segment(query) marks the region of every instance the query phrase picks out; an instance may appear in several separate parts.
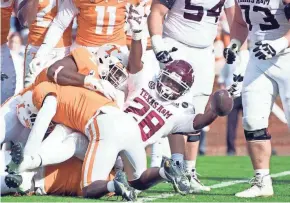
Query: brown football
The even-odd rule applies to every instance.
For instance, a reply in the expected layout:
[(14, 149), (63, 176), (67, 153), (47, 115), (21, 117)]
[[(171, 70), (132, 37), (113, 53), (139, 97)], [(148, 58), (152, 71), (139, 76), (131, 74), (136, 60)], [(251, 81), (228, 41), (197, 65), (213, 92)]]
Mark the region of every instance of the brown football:
[(233, 103), (233, 99), (231, 96), (228, 92), (227, 90), (223, 89), (219, 90), (216, 90), (218, 91), (214, 92), (211, 98), (211, 109), (216, 112), (217, 115), (220, 116), (224, 116), (228, 115), (231, 111), (233, 107), (234, 101)]

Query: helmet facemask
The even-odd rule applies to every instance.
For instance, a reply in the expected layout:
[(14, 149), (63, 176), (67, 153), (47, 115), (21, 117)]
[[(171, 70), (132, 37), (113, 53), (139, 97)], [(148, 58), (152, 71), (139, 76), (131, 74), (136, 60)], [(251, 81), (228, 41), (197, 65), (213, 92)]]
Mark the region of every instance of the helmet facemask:
[(122, 63), (118, 62), (116, 63), (112, 63), (114, 64), (109, 65), (109, 71), (107, 75), (103, 78), (102, 79), (108, 80), (115, 88), (119, 89), (124, 86), (128, 78), (128, 74), (126, 69), (123, 65)]
[(165, 68), (160, 71), (157, 82), (156, 90), (160, 97), (167, 101), (172, 100), (170, 101), (175, 100), (186, 93), (190, 88), (186, 83), (182, 81), (182, 77), (176, 73), (174, 72), (168, 72)]

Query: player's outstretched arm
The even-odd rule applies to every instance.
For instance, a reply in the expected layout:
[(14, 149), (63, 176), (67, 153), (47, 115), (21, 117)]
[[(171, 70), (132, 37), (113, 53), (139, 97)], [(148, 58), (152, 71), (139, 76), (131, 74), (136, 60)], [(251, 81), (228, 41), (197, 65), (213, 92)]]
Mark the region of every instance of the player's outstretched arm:
[(15, 4), (15, 12), (17, 15), (17, 17), (21, 25), (25, 27), (29, 27), (31, 23), (35, 20), (38, 8), (38, 5), (39, 1), (37, 0), (24, 0), (19, 3), (19, 1), (16, 1)]
[(59, 8), (58, 12), (56, 16), (53, 20), (47, 32), (42, 45), (40, 47), (36, 54), (35, 58), (39, 58), (44, 57), (51, 52), (51, 51), (57, 44), (61, 38), (64, 32), (70, 25), (72, 26), (71, 21), (72, 23), (73, 19), (78, 12), (78, 10), (75, 6), (72, 0), (67, 0), (63, 1), (59, 7)]
[(141, 62), (143, 52), (142, 43), (141, 43), (143, 35), (143, 31), (146, 25), (147, 20), (146, 7), (145, 7), (147, 0), (142, 0), (139, 5), (135, 6), (131, 4), (129, 10), (128, 22), (132, 31), (132, 37), (130, 54), (129, 56), (128, 69), (131, 74), (134, 74), (142, 70), (143, 66), (142, 61)]

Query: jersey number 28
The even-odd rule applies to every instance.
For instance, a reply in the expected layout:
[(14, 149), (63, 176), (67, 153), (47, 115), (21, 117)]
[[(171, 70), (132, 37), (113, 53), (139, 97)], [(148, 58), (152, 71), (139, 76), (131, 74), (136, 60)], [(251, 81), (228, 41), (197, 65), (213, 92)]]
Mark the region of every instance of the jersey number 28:
[(144, 119), (139, 122), (138, 124), (141, 131), (142, 139), (144, 141), (148, 140), (151, 137), (163, 126), (165, 122), (164, 121), (154, 110), (151, 110), (148, 114), (146, 113), (150, 110), (150, 106), (144, 101), (141, 98), (137, 97), (133, 100), (136, 103), (141, 105), (142, 107), (143, 108), (138, 108), (130, 106), (124, 111), (128, 113), (130, 112), (139, 116), (143, 116), (146, 114), (147, 114)]

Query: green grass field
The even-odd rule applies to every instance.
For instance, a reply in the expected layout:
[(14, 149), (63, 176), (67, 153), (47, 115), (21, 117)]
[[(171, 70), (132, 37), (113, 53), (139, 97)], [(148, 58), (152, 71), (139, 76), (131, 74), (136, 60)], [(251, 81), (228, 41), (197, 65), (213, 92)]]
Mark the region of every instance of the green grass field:
[[(162, 183), (147, 191), (140, 194), (139, 197), (139, 201), (168, 202), (290, 202), (290, 157), (283, 157), (273, 156), (271, 163), (271, 174), (276, 174), (277, 177), (273, 178), (273, 181), (275, 196), (266, 198), (244, 199), (236, 198), (234, 194), (249, 187), (249, 183), (239, 183), (224, 187), (217, 185), (223, 182), (242, 180), (247, 181), (252, 177), (253, 171), (248, 157), (199, 157), (197, 165), (198, 167), (198, 172), (201, 174), (200, 179), (205, 185), (214, 186), (211, 191), (207, 193), (183, 196), (175, 194), (170, 184), (166, 183)], [(4, 202), (77, 202), (108, 201), (118, 201), (116, 197), (107, 198), (103, 198), (100, 200), (66, 197), (44, 196), (32, 196), (28, 197), (24, 196), (20, 197), (4, 196), (1, 201)]]

